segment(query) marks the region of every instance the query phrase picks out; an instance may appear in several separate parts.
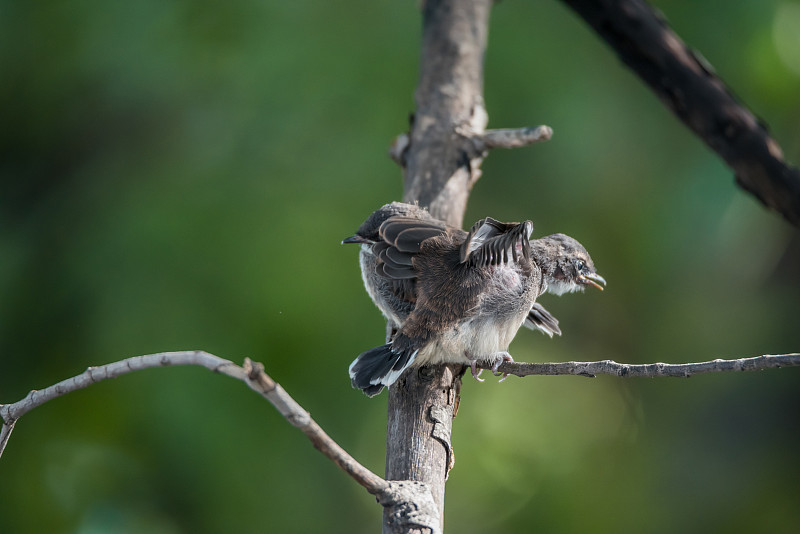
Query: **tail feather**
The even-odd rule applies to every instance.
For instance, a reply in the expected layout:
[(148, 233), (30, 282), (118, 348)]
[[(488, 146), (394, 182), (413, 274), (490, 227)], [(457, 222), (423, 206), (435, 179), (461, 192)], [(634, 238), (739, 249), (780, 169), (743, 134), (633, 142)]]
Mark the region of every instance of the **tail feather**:
[(558, 335), (562, 334), (558, 325), (559, 321), (553, 316), (542, 306), (537, 301), (532, 307), (524, 322), (524, 326), (533, 330), (537, 330), (547, 335), (552, 338), (554, 334)]
[(381, 392), (384, 387), (388, 387), (398, 379), (405, 369), (412, 365), (419, 351), (411, 348), (402, 349), (395, 351), (392, 344), (390, 343), (368, 350), (357, 357), (349, 366), (349, 373), (353, 387), (360, 389), (368, 396), (372, 397)]

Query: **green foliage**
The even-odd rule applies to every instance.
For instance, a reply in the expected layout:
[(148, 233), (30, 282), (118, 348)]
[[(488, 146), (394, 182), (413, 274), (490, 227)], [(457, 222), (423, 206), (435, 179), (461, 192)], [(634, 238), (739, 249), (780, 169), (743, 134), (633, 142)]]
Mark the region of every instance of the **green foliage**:
[[(382, 342), (384, 323), (361, 287), (355, 248), (338, 245), (374, 208), (401, 196), (401, 173), (385, 154), (394, 136), (406, 130), (417, 76), (420, 20), (413, 2), (138, 1), (127, 2), (0, 2), (0, 401), (8, 403), (93, 365), (156, 351), (199, 348), (236, 360), (255, 358), (355, 457), (382, 474), (386, 395), (370, 401), (349, 386), (346, 368), (358, 353)], [(684, 128), (576, 17), (559, 3), (500, 2), (494, 9), (486, 67), (486, 99), (492, 128), (550, 124), (556, 132), (550, 143), (490, 155), (469, 206), (466, 224), (482, 216), (534, 220), (536, 236), (565, 231), (584, 242), (609, 285), (606, 291), (541, 300), (561, 321), (564, 337), (554, 340), (522, 331), (510, 350), (518, 360), (692, 361), (798, 351), (799, 234), (734, 185), (730, 170)], [(446, 526), (449, 532), (791, 532), (800, 521), (797, 369), (696, 378), (686, 381), (533, 377), (480, 384), (467, 379), (454, 429), (456, 464), (448, 486)], [(0, 464), (0, 521), (3, 533), (376, 532), (381, 511), (371, 498), (320, 455), (270, 407), (241, 385), (198, 369), (168, 369), (131, 375), (81, 391), (37, 409), (20, 422)], [(792, 161), (800, 163), (800, 79), (773, 35), (788, 2), (680, 2), (657, 2), (685, 40), (699, 49), (772, 130)]]

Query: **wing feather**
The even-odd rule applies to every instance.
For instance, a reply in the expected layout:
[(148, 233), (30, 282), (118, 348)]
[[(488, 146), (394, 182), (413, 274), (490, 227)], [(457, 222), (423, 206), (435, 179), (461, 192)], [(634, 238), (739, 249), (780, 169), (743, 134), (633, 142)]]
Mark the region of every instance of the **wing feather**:
[(477, 266), (496, 265), (509, 262), (513, 258), (514, 262), (518, 261), (517, 245), (519, 245), (522, 253), (526, 258), (530, 258), (530, 247), (529, 240), (533, 227), (531, 221), (525, 221), (521, 223), (504, 223), (488, 217), (474, 224), (460, 250), (460, 258), (462, 263), (468, 262), (472, 265)]

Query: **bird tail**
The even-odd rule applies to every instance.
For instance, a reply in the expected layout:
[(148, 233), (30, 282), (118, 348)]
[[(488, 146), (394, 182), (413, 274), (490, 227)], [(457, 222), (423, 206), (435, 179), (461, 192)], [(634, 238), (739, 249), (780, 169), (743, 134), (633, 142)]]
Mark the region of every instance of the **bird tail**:
[(381, 392), (384, 387), (388, 387), (398, 379), (405, 369), (412, 365), (418, 353), (418, 349), (408, 348), (395, 350), (391, 342), (369, 350), (361, 354), (351, 363), (349, 370), (352, 386), (362, 390), (367, 396), (372, 397)]
[(559, 321), (553, 316), (542, 306), (536, 301), (533, 305), (523, 324), (526, 327), (533, 330), (537, 330), (547, 335), (552, 338), (554, 334), (558, 335), (562, 335), (561, 331), (558, 325)]

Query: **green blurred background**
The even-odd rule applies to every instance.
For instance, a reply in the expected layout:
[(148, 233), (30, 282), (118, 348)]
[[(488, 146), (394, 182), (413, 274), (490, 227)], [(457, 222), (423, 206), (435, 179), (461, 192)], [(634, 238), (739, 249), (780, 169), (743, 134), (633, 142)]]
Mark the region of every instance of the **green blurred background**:
[[(383, 342), (383, 320), (361, 287), (356, 248), (339, 245), (374, 208), (401, 197), (401, 172), (386, 155), (394, 136), (407, 130), (418, 72), (420, 17), (417, 2), (200, 1), (0, 1), (0, 402), (9, 402), (92, 366), (146, 353), (198, 348), (235, 360), (257, 359), (357, 460), (383, 473), (386, 395), (370, 400), (351, 388), (346, 369), (357, 353)], [(465, 224), (487, 215), (506, 220), (533, 219), (536, 235), (567, 232), (586, 244), (608, 285), (607, 291), (541, 299), (560, 320), (564, 336), (554, 340), (522, 330), (510, 350), (519, 361), (614, 360), (625, 362), (683, 362), (797, 351), (800, 347), (800, 238), (798, 231), (734, 186), (732, 173), (660, 103), (562, 3), (506, 1), (493, 9), (485, 92), (491, 128), (547, 124), (556, 130), (551, 142), (520, 150), (493, 152), (472, 195)], [(450, 532), (641, 533), (796, 532), (800, 521), (800, 369), (701, 376), (688, 380), (545, 377), (466, 383), (454, 433), (456, 464), (448, 485), (445, 528)], [(5, 533), (68, 533), (377, 532), (381, 512), (373, 499), (322, 456), (268, 404), (239, 383), (198, 368), (170, 368), (136, 373), (69, 395), (31, 412), (19, 424), (0, 463), (0, 532)], [(774, 0), (686, 1), (657, 1), (679, 34), (709, 60), (738, 96), (767, 122), (791, 162), (800, 161), (800, 3)]]

